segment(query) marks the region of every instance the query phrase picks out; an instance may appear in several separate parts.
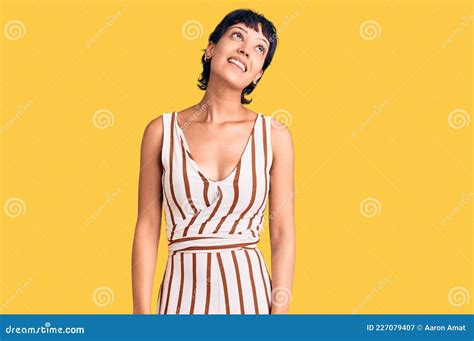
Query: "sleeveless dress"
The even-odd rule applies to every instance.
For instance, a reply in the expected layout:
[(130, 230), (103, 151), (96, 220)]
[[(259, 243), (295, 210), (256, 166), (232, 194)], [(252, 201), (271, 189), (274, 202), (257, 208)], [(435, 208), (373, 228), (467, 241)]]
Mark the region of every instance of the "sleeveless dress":
[(224, 179), (217, 181), (207, 178), (193, 158), (182, 129), (178, 124), (176, 112), (163, 113), (162, 175), (163, 203), (165, 216), (168, 247), (168, 258), (158, 294), (157, 314), (269, 314), (271, 309), (272, 289), (271, 279), (262, 254), (257, 246), (262, 229), (270, 182), (269, 174), (272, 162), (271, 135), (271, 117), (258, 113), (253, 128), (239, 162), (230, 174)]

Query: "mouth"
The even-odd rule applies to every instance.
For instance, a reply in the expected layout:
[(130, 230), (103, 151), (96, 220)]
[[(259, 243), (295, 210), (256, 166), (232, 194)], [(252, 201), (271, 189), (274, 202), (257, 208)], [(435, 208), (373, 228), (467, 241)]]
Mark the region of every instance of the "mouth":
[(247, 70), (247, 66), (244, 61), (243, 61), (239, 58), (235, 57), (231, 57), (226, 60), (229, 62), (229, 63), (234, 65), (239, 68), (242, 72), (246, 72)]

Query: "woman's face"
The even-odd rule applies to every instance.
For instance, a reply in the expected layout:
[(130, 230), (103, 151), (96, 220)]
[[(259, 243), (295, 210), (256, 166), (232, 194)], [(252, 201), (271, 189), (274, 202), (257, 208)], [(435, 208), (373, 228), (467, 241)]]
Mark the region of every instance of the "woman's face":
[(241, 90), (248, 86), (251, 82), (255, 82), (260, 78), (263, 73), (262, 69), (269, 47), (269, 41), (261, 31), (261, 23), (258, 27), (258, 32), (248, 27), (242, 23), (237, 23), (228, 28), (226, 32), (221, 37), (217, 45), (210, 42), (206, 52), (206, 55), (211, 57), (211, 78), (216, 76), (223, 79), (232, 86), (237, 89)]

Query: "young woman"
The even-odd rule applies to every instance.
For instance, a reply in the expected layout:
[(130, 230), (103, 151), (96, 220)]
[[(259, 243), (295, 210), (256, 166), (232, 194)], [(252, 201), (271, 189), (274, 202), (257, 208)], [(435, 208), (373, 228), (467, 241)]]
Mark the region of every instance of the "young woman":
[[(160, 233), (161, 213), (164, 208), (168, 246), (168, 259), (159, 290), (156, 313), (161, 314), (284, 314), (289, 312), (294, 271), (295, 247), (294, 222), (294, 160), (292, 138), (288, 128), (269, 116), (254, 112), (242, 106), (252, 102), (244, 97), (253, 91), (271, 62), (277, 45), (276, 28), (264, 16), (247, 9), (232, 11), (222, 19), (209, 38), (209, 43), (202, 57), (203, 70), (198, 85), (205, 93), (200, 103), (178, 112), (167, 112), (151, 121), (145, 129), (142, 143), (139, 188), (139, 209), (133, 247), (132, 264), (134, 314), (151, 313), (151, 299)], [(272, 264), (272, 279), (269, 274), (263, 256), (257, 246), (268, 199), (270, 208), (270, 233)]]

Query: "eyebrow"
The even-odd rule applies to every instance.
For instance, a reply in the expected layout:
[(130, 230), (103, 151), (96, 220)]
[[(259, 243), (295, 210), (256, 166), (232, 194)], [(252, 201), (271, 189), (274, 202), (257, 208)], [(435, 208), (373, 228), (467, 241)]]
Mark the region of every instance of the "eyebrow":
[[(246, 33), (248, 33), (248, 31), (243, 28), (239, 26), (233, 26), (230, 28), (238, 28), (242, 30)], [(262, 38), (257, 38), (262, 40), (268, 45), (269, 47), (269, 45), (268, 41)]]

